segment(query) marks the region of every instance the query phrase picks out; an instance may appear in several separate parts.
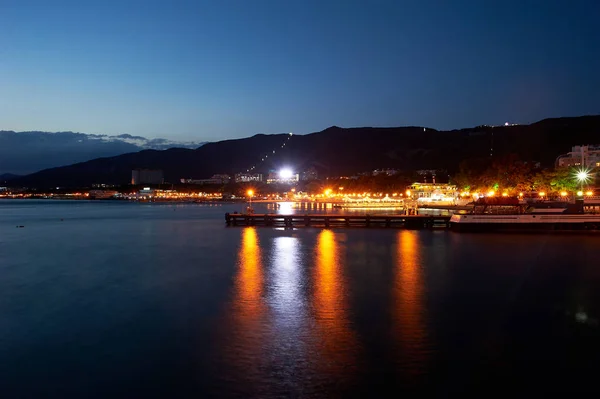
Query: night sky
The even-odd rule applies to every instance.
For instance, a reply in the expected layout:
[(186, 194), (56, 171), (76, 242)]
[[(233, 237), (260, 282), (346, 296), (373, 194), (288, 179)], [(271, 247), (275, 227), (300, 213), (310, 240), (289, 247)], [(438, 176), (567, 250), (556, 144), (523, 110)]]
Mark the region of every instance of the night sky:
[(394, 126), (415, 125), (446, 129), (510, 122), (529, 123), (548, 117), (600, 114), (600, 0), (581, 1), (399, 1), (294, 1), (282, 0), (156, 1), (152, 0), (54, 1), (0, 0), (0, 130), (78, 131), (87, 133), (128, 134), (191, 140), (215, 140), (278, 132), (310, 133), (331, 126)]

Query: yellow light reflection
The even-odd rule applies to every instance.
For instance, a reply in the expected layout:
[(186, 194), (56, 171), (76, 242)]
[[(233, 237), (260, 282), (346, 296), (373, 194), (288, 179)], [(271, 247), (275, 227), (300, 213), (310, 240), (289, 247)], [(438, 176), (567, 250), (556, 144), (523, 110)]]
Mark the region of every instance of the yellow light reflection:
[(418, 232), (407, 230), (403, 230), (398, 233), (397, 240), (397, 257), (395, 290), (396, 304), (396, 318), (399, 341), (401, 345), (403, 362), (409, 363), (411, 373), (419, 374), (423, 370), (426, 359), (426, 333), (423, 321), (423, 284), (421, 274), (420, 246)]
[(262, 298), (263, 282), (263, 273), (261, 259), (261, 253), (257, 233), (255, 227), (245, 227), (242, 233), (242, 240), (239, 255), (239, 271), (236, 282), (237, 293), (235, 303), (242, 315), (245, 319), (258, 317), (262, 313), (264, 306)]
[(235, 380), (243, 384), (250, 384), (262, 374), (261, 367), (264, 367), (264, 360), (265, 342), (268, 338), (268, 332), (266, 320), (268, 316), (267, 309), (263, 295), (264, 289), (264, 274), (260, 244), (257, 232), (254, 227), (245, 227), (241, 232), (241, 240), (238, 254), (237, 270), (234, 280), (233, 296), (230, 306), (225, 313), (225, 317), (222, 321), (224, 334), (218, 338), (223, 341), (223, 350), (219, 361), (231, 374)]
[(323, 230), (318, 237), (315, 254), (316, 258), (316, 266), (314, 274), (314, 305), (315, 319), (317, 323), (319, 343), (318, 348), (327, 361), (319, 363), (333, 376), (347, 376), (347, 372), (355, 366), (355, 355), (354, 350), (357, 344), (355, 335), (350, 327), (346, 312), (347, 307), (344, 296), (344, 289), (345, 281), (341, 269), (342, 261), (334, 233), (329, 230)]

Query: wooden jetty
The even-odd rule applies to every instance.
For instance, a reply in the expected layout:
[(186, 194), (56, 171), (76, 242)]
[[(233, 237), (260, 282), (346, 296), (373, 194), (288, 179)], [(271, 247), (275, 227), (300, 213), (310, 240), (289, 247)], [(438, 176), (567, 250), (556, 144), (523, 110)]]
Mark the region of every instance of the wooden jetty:
[(292, 227), (374, 227), (397, 228), (415, 229), (436, 228), (449, 228), (450, 220), (450, 216), (416, 215), (351, 215), (329, 214), (282, 215), (276, 214), (247, 214), (225, 213), (226, 226), (247, 226)]

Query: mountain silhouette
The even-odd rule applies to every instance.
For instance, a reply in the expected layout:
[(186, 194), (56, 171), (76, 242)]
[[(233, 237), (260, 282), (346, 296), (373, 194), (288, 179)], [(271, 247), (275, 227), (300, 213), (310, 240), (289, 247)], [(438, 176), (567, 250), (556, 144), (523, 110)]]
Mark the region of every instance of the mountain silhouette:
[(528, 125), (500, 126), (486, 126), (448, 131), (419, 127), (379, 128), (375, 127), (343, 128), (333, 126), (320, 132), (303, 135), (276, 134), (268, 135), (260, 134), (248, 138), (208, 143), (197, 149), (148, 150), (97, 159), (72, 165), (45, 170), (10, 181), (14, 185), (37, 187), (70, 186), (88, 186), (94, 183), (125, 184), (131, 180), (131, 170), (137, 168), (162, 169), (167, 182), (178, 182), (180, 178), (206, 178), (217, 173), (235, 174), (256, 165), (255, 172), (265, 173), (287, 165), (298, 172), (315, 166), (322, 175), (337, 176), (383, 168), (393, 168), (405, 170), (444, 169), (454, 173), (462, 159), (495, 156), (513, 153), (526, 160), (535, 160), (546, 166), (553, 165), (557, 156), (567, 152), (576, 144), (595, 144), (600, 137), (600, 116), (575, 117), (547, 119)]
[(193, 148), (199, 148), (204, 142), (179, 142), (158, 138), (152, 139), (126, 134), (115, 136), (69, 132), (58, 132), (54, 133), (35, 131), (24, 132), (0, 131), (0, 173), (27, 174), (52, 167), (68, 165), (101, 157), (114, 156), (127, 153), (135, 152), (145, 149), (156, 149), (161, 150), (174, 147)]

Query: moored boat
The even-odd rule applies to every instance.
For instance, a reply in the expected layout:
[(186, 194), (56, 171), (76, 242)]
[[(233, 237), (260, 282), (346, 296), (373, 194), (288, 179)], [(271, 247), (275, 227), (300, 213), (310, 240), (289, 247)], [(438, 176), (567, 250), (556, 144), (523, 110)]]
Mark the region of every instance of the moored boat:
[(455, 214), (450, 218), (450, 228), (457, 231), (538, 230), (600, 230), (600, 214), (584, 213), (583, 201), (579, 200), (573, 203), (563, 202), (540, 202), (533, 204), (521, 203), (518, 199), (508, 198), (482, 198), (476, 202), (472, 212), (468, 214)]

